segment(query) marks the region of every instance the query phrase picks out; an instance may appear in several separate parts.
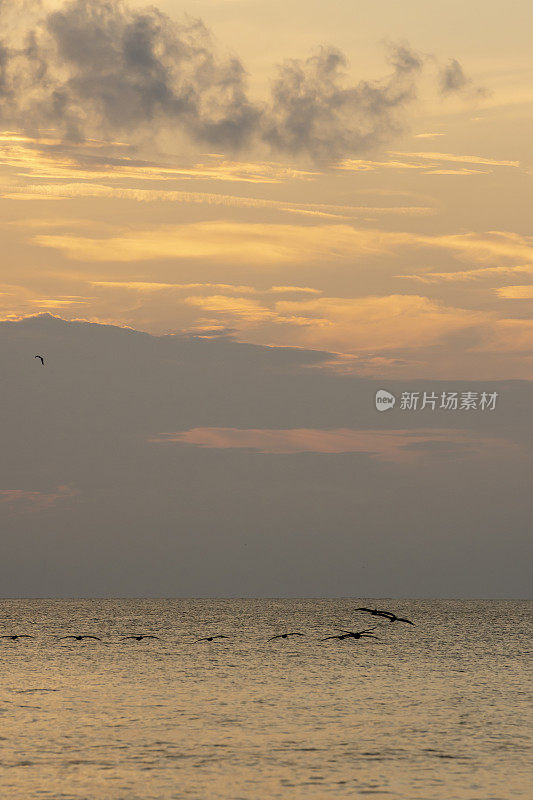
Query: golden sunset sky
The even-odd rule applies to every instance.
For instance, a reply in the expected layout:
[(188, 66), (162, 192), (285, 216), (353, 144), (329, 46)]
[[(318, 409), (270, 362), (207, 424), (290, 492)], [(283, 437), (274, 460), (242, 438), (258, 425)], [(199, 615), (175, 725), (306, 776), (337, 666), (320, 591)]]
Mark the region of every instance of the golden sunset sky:
[(0, 221), (2, 240), (0, 318), (15, 319), (45, 311), (64, 318), (111, 323), (153, 333), (186, 331), (210, 336), (226, 334), (256, 344), (299, 346), (338, 353), (338, 368), (367, 376), (483, 379), (532, 378), (533, 235), (531, 230), (533, 63), (531, 56), (532, 5), (526, 0), (370, 2), (353, 0), (198, 0), (193, 4), (159, 0), (159, 11), (136, 2), (16, 3), (0, 2)]

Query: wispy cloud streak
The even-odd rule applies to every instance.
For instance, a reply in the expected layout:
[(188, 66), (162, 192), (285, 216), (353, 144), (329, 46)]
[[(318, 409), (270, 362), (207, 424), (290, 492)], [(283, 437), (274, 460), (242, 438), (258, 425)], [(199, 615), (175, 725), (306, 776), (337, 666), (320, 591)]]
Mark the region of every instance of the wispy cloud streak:
[(446, 429), (402, 429), (382, 430), (342, 428), (325, 430), (304, 428), (275, 430), (207, 427), (164, 434), (149, 440), (154, 443), (172, 443), (214, 449), (247, 449), (262, 454), (285, 455), (304, 453), (311, 453), (328, 455), (354, 453), (366, 454), (382, 461), (401, 462), (414, 462), (431, 454), (430, 445), (437, 445), (437, 452), (440, 456), (439, 445), (460, 448), (463, 457), (478, 457), (489, 452), (512, 452), (517, 450), (517, 446), (502, 439), (477, 435), (469, 431)]

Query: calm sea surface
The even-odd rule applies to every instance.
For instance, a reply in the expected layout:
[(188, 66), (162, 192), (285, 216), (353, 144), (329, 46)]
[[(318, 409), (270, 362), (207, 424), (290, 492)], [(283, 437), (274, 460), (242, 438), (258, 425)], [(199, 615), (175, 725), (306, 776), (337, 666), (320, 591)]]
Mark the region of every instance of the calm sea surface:
[[(252, 800), (379, 797), (395, 800), (506, 800), (533, 797), (529, 743), (531, 699), (531, 603), (516, 601), (375, 601), (416, 622), (416, 627), (401, 623), (381, 624), (378, 640), (319, 641), (339, 627), (357, 630), (377, 623), (375, 618), (352, 610), (371, 601), (339, 600), (54, 600), (0, 601), (0, 633), (30, 633), (36, 638), (16, 641), (0, 640), (0, 797), (4, 800), (164, 800), (190, 798), (197, 800)], [(81, 632), (102, 637), (103, 641), (58, 641), (55, 636)], [(120, 641), (121, 635), (153, 632), (160, 640)], [(268, 642), (270, 635), (299, 630), (307, 636)], [(194, 641), (217, 632), (231, 636), (216, 643)]]

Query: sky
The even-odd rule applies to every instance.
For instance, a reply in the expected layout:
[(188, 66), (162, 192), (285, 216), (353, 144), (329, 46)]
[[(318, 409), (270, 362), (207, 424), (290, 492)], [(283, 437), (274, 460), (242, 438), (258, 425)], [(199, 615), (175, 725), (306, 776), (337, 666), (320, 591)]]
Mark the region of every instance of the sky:
[[(24, 0), (16, 5), (0, 0), (0, 333), (12, 418), (3, 416), (9, 447), (0, 486), (0, 513), (5, 515), (9, 544), (5, 578), (10, 594), (321, 594), (506, 596), (527, 591), (522, 566), (525, 527), (531, 514), (525, 475), (531, 458), (526, 399), (531, 397), (533, 325), (533, 235), (531, 229), (533, 69), (530, 44), (533, 10), (529, 2), (408, 2), (217, 0), (139, 2), (112, 0)], [(400, 409), (401, 392), (498, 394), (498, 406), (492, 410)], [(38, 572), (52, 536), (65, 553), (45, 576)], [(395, 393), (397, 406), (383, 415), (372, 398), (379, 387)], [(177, 586), (169, 569), (182, 549), (186, 566)], [(48, 423), (34, 406), (41, 391)], [(349, 577), (355, 562), (360, 592)], [(33, 354), (46, 356), (43, 370)]]

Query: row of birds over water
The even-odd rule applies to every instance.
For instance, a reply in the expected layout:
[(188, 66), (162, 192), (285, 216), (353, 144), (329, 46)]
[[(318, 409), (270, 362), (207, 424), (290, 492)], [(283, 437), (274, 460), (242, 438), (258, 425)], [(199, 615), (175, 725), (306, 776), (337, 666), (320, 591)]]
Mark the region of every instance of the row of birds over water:
[[(320, 641), (334, 640), (345, 641), (343, 640), (369, 638), (378, 639), (379, 637), (373, 631), (380, 626), (376, 625), (371, 628), (355, 631), (338, 628), (340, 633), (325, 637)], [(412, 626), (416, 624), (410, 620), (399, 616), (392, 612), (374, 608), (360, 607), (354, 610), (367, 613), (375, 617), (383, 618), (383, 623), (403, 622)], [(101, 637), (90, 634), (70, 634), (56, 637), (58, 641), (65, 640), (72, 640), (77, 641), (90, 640), (103, 641)], [(142, 641), (146, 639), (161, 639), (162, 637), (152, 634), (134, 634), (122, 637), (120, 641), (129, 640)], [(215, 642), (219, 640), (233, 638), (226, 634), (219, 633), (199, 638), (195, 642)], [(22, 639), (32, 639), (37, 637), (30, 634), (2, 634), (0, 639), (15, 641)], [(307, 634), (297, 631), (292, 631), (271, 636), (267, 641), (271, 641), (298, 636), (303, 636)]]

